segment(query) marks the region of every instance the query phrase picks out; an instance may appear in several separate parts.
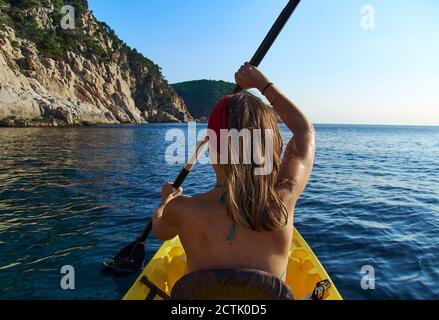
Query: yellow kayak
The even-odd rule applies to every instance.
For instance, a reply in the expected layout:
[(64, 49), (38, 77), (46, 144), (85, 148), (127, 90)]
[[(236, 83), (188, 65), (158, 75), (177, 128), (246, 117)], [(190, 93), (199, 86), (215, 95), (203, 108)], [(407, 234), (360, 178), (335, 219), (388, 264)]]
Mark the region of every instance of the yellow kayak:
[[(186, 267), (186, 256), (178, 237), (175, 239), (165, 242), (145, 268), (139, 277), (123, 298), (123, 300), (145, 300), (149, 293), (148, 287), (144, 284), (142, 280), (146, 276), (149, 281), (169, 296), (175, 283), (185, 275)], [(317, 283), (324, 280), (329, 280), (331, 286), (325, 293), (323, 300), (342, 300), (341, 296), (327, 273), (320, 262), (299, 232), (295, 229), (294, 234), (286, 278), (286, 282), (292, 291), (296, 299), (300, 300), (313, 291)]]

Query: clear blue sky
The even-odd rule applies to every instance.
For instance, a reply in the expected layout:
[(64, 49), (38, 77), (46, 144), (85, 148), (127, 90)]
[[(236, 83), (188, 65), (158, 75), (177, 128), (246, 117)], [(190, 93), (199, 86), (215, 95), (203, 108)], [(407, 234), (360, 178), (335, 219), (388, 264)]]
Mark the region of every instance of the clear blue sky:
[[(295, 14), (262, 64), (261, 69), (317, 123), (422, 124), (439, 125), (439, 0), (362, 0), (303, 0)], [(199, 79), (211, 79), (233, 81), (233, 74), (243, 61), (248, 61), (288, 0), (261, 0), (89, 0), (90, 6), (97, 18), (113, 27), (120, 38), (162, 67), (163, 73), (170, 83)], [(364, 30), (361, 26), (363, 5), (372, 5), (375, 9), (375, 30)]]

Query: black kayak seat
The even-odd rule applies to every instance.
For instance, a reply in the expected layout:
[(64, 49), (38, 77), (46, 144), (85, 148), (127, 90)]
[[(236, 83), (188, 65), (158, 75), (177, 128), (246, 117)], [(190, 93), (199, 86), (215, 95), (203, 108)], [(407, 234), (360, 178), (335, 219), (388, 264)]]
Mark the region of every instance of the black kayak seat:
[(250, 269), (230, 269), (226, 270), (215, 270), (199, 271), (188, 274), (179, 280), (174, 286), (171, 293), (172, 299), (177, 300), (294, 300), (292, 292), (288, 286), (281, 279), (270, 273), (262, 271)]

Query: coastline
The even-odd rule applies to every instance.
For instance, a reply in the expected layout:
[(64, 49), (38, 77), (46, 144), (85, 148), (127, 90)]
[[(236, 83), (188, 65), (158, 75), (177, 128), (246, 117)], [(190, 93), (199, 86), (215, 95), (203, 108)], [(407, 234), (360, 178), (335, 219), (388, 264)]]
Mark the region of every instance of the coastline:
[[(0, 120), (0, 128), (70, 128), (95, 127), (129, 126), (167, 124), (187, 124), (195, 121), (198, 124), (206, 124), (208, 123), (207, 119), (196, 119), (193, 121), (171, 121), (149, 122), (135, 122), (123, 123), (117, 122), (111, 123), (99, 122), (91, 123), (85, 122), (74, 124), (69, 124), (61, 120), (53, 119), (29, 120), (17, 118), (13, 119), (8, 118)], [(439, 124), (389, 124), (345, 123), (315, 123), (314, 126), (339, 127), (345, 127), (349, 126), (360, 127), (383, 127), (422, 128), (439, 128)], [(280, 122), (279, 125), (283, 125), (285, 123)], [(14, 121), (9, 123), (8, 121)]]
[[(96, 127), (107, 126), (116, 126), (123, 125), (130, 126), (137, 125), (160, 124), (183, 124), (191, 122), (189, 121), (174, 121), (152, 122), (130, 122), (124, 123), (116, 122), (112, 123), (106, 122), (96, 122), (92, 123), (88, 122), (84, 122), (72, 124), (69, 124), (61, 120), (53, 118), (51, 119), (45, 119), (29, 120), (12, 117), (0, 120), (0, 128), (64, 128)], [(196, 119), (194, 122), (202, 124), (207, 124), (207, 121), (204, 121)]]

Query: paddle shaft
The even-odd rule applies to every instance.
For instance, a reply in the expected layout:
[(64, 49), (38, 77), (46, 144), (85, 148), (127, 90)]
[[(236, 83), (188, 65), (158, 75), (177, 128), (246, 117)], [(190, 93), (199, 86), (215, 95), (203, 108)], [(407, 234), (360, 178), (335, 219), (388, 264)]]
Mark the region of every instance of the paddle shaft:
[[(274, 24), (249, 63), (255, 67), (259, 67), (260, 63), (261, 63), (279, 35), (292, 15), (299, 4), (301, 0), (290, 0), (289, 2), (283, 10)], [(236, 85), (232, 93), (239, 93), (243, 89)]]
[[(191, 171), (197, 161), (203, 150), (208, 141), (208, 137), (207, 137), (197, 145), (195, 150), (193, 154), (185, 164), (183, 168), (173, 183), (173, 187), (176, 189), (180, 188), (183, 183)], [(152, 230), (153, 226), (153, 220), (151, 219), (145, 229), (141, 235), (136, 241), (144, 242), (149, 236)]]
[[(300, 0), (290, 0), (274, 24), (249, 63), (253, 66), (258, 67), (272, 46), (300, 2)], [(180, 173), (173, 184), (176, 189), (180, 188), (183, 183), (191, 171), (187, 169), (187, 166), (185, 166)], [(152, 218), (140, 237), (139, 236), (138, 241), (143, 242), (148, 238), (152, 230), (153, 224), (152, 223)], [(236, 86), (232, 93), (236, 93), (242, 91), (242, 87)]]

